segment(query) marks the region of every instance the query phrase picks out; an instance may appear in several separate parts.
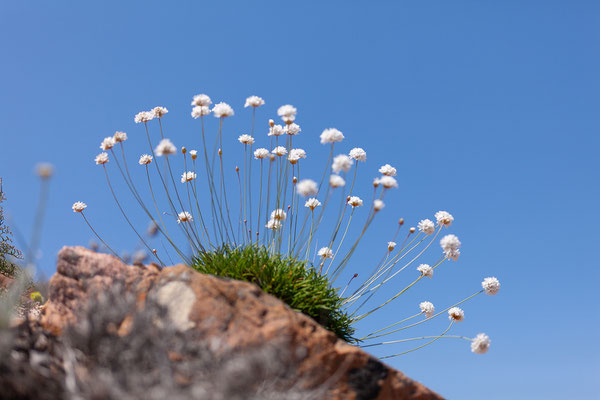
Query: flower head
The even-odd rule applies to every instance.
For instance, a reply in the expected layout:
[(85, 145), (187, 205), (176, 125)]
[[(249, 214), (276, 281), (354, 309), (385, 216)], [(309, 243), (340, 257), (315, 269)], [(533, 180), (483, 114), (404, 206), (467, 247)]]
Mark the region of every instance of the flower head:
[(265, 226), (267, 228), (272, 230), (276, 230), (281, 228), (282, 227), (282, 223), (278, 220), (272, 219), (271, 218)]
[(255, 159), (263, 159), (269, 156), (269, 152), (268, 149), (263, 148), (259, 148), (254, 151), (254, 155)]
[(464, 311), (458, 307), (453, 307), (448, 310), (449, 319), (455, 321), (460, 322), (464, 320)]
[(449, 227), (452, 223), (454, 219), (452, 215), (449, 213), (445, 211), (438, 211), (435, 215), (436, 220), (439, 225), (445, 225), (443, 226)]
[(341, 142), (344, 138), (344, 136), (341, 131), (338, 130), (334, 128), (328, 128), (323, 131), (320, 136), (320, 142), (321, 144), (332, 143)]
[(377, 212), (384, 208), (385, 206), (384, 202), (382, 200), (378, 199), (376, 199), (375, 201), (374, 199), (373, 205), (374, 211)]
[(432, 278), (433, 274), (434, 271), (432, 267), (427, 264), (421, 264), (417, 269), (423, 276), (427, 277)]
[(287, 149), (283, 146), (278, 146), (272, 150), (272, 154), (279, 156), (284, 156), (286, 153), (287, 155)]
[(168, 113), (168, 112), (167, 108), (158, 106), (152, 109), (154, 110), (151, 111), (156, 118), (161, 118)]
[(234, 111), (231, 106), (224, 102), (220, 102), (213, 107), (212, 111), (214, 116), (218, 118), (223, 118), (227, 117), (232, 116), (234, 115)]
[(332, 170), (336, 173), (338, 173), (342, 171), (347, 172), (348, 172), (351, 167), (353, 163), (352, 159), (348, 156), (344, 154), (341, 154), (334, 157), (332, 165)]
[(446, 257), (447, 258), (453, 260), (453, 261), (457, 261), (460, 255), (460, 250), (458, 249), (454, 249), (445, 253)]
[(116, 131), (114, 135), (113, 134), (113, 138), (116, 143), (123, 142), (128, 139), (127, 134), (124, 132), (120, 131)]
[(210, 114), (211, 110), (208, 106), (196, 106), (191, 110), (191, 115), (194, 119), (198, 119), (200, 116), (204, 116)]
[(95, 157), (95, 163), (98, 165), (102, 165), (108, 163), (109, 159), (108, 154), (104, 152), (99, 154)]
[(40, 163), (36, 165), (36, 173), (40, 178), (45, 179), (50, 179), (54, 172), (54, 167), (52, 164), (48, 163)]
[(139, 123), (143, 122), (145, 123), (153, 119), (155, 115), (151, 112), (147, 111), (142, 111), (135, 115), (134, 119), (135, 123)]
[(298, 193), (304, 197), (311, 196), (316, 196), (318, 192), (318, 187), (316, 182), (310, 179), (305, 179), (301, 181), (296, 185), (296, 189)]
[(363, 202), (361, 198), (357, 196), (352, 196), (348, 199), (347, 203), (353, 207), (353, 208), (358, 207), (363, 205)]
[(354, 148), (349, 152), (349, 156), (353, 159), (357, 161), (365, 162), (366, 160), (366, 152), (361, 148)]
[(299, 134), (301, 130), (300, 126), (294, 123), (293, 123), (286, 125), (286, 127), (284, 128), (284, 132), (290, 136), (297, 135)]
[(168, 139), (162, 139), (157, 146), (154, 151), (155, 155), (158, 156), (167, 156), (171, 154), (176, 154), (177, 150), (174, 144)]
[(471, 351), (474, 353), (478, 354), (482, 354), (486, 353), (489, 349), (491, 342), (490, 338), (484, 333), (479, 333), (473, 340), (472, 338), (471, 347)]
[(274, 125), (270, 127), (269, 131), (268, 136), (280, 136), (284, 134), (284, 128), (280, 125)]
[(309, 208), (311, 211), (315, 209), (317, 207), (321, 205), (321, 202), (317, 199), (313, 197), (314, 198), (309, 198), (305, 203), (305, 207)]
[(389, 241), (387, 245), (387, 248), (389, 252), (393, 251), (397, 244), (396, 242), (390, 241)]
[(382, 175), (387, 176), (396, 176), (396, 168), (395, 168), (388, 164), (386, 164), (381, 167), (380, 167), (379, 171)]
[(246, 100), (244, 107), (257, 107), (261, 106), (265, 104), (264, 100), (261, 97), (255, 96), (254, 95), (249, 97)]
[(344, 187), (343, 186), (345, 185), (345, 181), (342, 177), (338, 175), (332, 174), (331, 176), (330, 174), (329, 183), (332, 188)]
[(73, 212), (82, 212), (87, 206), (86, 204), (80, 201), (76, 202), (72, 205)]
[(384, 176), (380, 178), (379, 179), (379, 184), (381, 184), (385, 189), (396, 188), (398, 187), (398, 183), (397, 183), (396, 179), (390, 176)]
[(297, 113), (297, 109), (293, 106), (288, 104), (289, 105), (284, 105), (280, 107), (279, 108), (277, 112), (284, 122), (289, 123), (294, 121)]
[(140, 155), (139, 164), (142, 165), (146, 165), (151, 163), (153, 159), (152, 155), (144, 154), (141, 157)]
[(192, 214), (186, 211), (183, 211), (178, 214), (178, 223), (184, 222), (188, 222), (193, 221)]
[(500, 288), (500, 283), (498, 279), (494, 277), (486, 277), (482, 282), (482, 287), (487, 295), (495, 295), (499, 292)]
[(108, 137), (104, 138), (100, 146), (101, 149), (105, 151), (111, 149), (116, 143), (113, 137)]
[(421, 312), (425, 314), (426, 318), (431, 318), (433, 315), (435, 311), (434, 305), (430, 302), (428, 301), (424, 301), (426, 302), (421, 302), (419, 305)]
[(428, 219), (424, 219), (419, 222), (417, 226), (419, 230), (427, 235), (429, 235), (435, 232), (435, 227), (434, 222)]
[(197, 157), (197, 150), (192, 150), (189, 152), (192, 159), (195, 160)]
[(317, 255), (324, 259), (329, 258), (333, 258), (333, 254), (332, 250), (328, 247), (323, 247), (318, 251)]
[(298, 160), (302, 158), (305, 159), (306, 157), (306, 152), (302, 149), (292, 149), (289, 154), (288, 159), (290, 163), (295, 164)]
[(212, 103), (210, 97), (205, 94), (198, 94), (193, 97), (193, 101), (191, 103), (192, 106), (209, 107)]
[(275, 220), (284, 221), (287, 217), (287, 216), (286, 212), (282, 209), (277, 209), (273, 211), (272, 211), (270, 219)]
[(187, 171), (189, 172), (184, 172), (181, 177), (181, 183), (183, 183), (191, 181), (197, 178), (197, 174), (191, 171)]
[(238, 137), (238, 139), (239, 142), (246, 145), (250, 144), (250, 145), (254, 143), (255, 141), (253, 137), (247, 134), (244, 134)]
[(446, 254), (454, 250), (458, 250), (461, 246), (461, 243), (457, 236), (453, 235), (454, 234), (450, 234), (445, 236), (440, 240), (440, 244), (443, 250)]

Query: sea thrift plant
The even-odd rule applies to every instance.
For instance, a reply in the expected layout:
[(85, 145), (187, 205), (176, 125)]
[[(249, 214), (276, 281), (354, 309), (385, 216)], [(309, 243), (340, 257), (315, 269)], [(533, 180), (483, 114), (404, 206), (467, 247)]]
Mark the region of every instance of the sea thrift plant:
[[(459, 306), (480, 294), (496, 295), (501, 283), (494, 277), (487, 277), (474, 293), (461, 300), (437, 308), (428, 300), (414, 305), (414, 311), (398, 308), (398, 298), (409, 290), (415, 290), (424, 278), (437, 279), (436, 269), (459, 260), (462, 243), (456, 235), (448, 232), (455, 219), (443, 209), (405, 229), (404, 218), (399, 218), (394, 236), (381, 238), (380, 258), (373, 257), (374, 265), (348, 268), (367, 230), (378, 215), (394, 211), (384, 203), (398, 186), (398, 170), (390, 164), (369, 166), (366, 150), (360, 147), (345, 149), (343, 132), (333, 127), (324, 128), (317, 140), (329, 151), (325, 160), (313, 159), (310, 143), (317, 141), (316, 135), (302, 131), (298, 108), (288, 104), (277, 108), (277, 117), (258, 119), (266, 100), (257, 96), (247, 97), (240, 112), (251, 121), (245, 132), (231, 132), (228, 119), (239, 116), (231, 105), (224, 102), (215, 103), (206, 93), (193, 96), (190, 122), (193, 133), (183, 147), (177, 147), (168, 137), (166, 108), (158, 107), (135, 114), (136, 136), (143, 136), (148, 143), (145, 149), (126, 149), (128, 134), (120, 131), (100, 141), (101, 152), (94, 159), (121, 214), (146, 250), (144, 255), (136, 257), (139, 263), (146, 256), (161, 267), (178, 259), (202, 272), (250, 281), (285, 301), (292, 307), (310, 316), (344, 340), (365, 347), (423, 341), (420, 345), (384, 357), (395, 357), (424, 347), (442, 338), (456, 338), (468, 340), (474, 353), (486, 353), (492, 341), (482, 332), (474, 338), (448, 334), (452, 327), (465, 319), (465, 313)], [(125, 209), (111, 182), (122, 178), (129, 193), (148, 219), (152, 234), (143, 232)], [(385, 315), (406, 315), (363, 336), (355, 335), (354, 324), (384, 309), (393, 311)], [(406, 338), (405, 330), (430, 322), (443, 314), (447, 314), (449, 325), (437, 335)], [(72, 207), (84, 220), (107, 249), (123, 260), (93, 228), (86, 215), (100, 212), (78, 200)], [(307, 174), (306, 162), (323, 164), (321, 173)], [(382, 300), (376, 295), (382, 287), (391, 288), (394, 294)], [(162, 245), (155, 248), (151, 245), (154, 236), (159, 237)], [(400, 283), (403, 276), (408, 276), (408, 284)], [(232, 144), (238, 146), (235, 152), (228, 151)]]

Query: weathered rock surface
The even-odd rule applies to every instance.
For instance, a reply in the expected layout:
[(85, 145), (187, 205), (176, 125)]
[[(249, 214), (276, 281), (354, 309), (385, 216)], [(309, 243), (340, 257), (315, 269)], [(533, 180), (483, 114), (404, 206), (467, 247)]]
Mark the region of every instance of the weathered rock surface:
[[(269, 343), (277, 346), (280, 354), (288, 354), (287, 360), (297, 372), (304, 387), (326, 387), (326, 393), (320, 398), (365, 400), (374, 399), (442, 399), (440, 396), (357, 348), (342, 341), (308, 317), (291, 309), (282, 302), (249, 283), (224, 279), (202, 274), (182, 265), (159, 269), (155, 266), (127, 266), (111, 255), (95, 253), (82, 247), (64, 247), (59, 254), (56, 274), (51, 278), (48, 302), (44, 305), (39, 322), (42, 328), (54, 335), (60, 336), (69, 326), (77, 322), (78, 315), (91, 295), (106, 292), (116, 285), (123, 285), (127, 291), (134, 294), (139, 308), (143, 308), (150, 297), (165, 307), (172, 326), (180, 332), (188, 332), (227, 351), (240, 352)], [(131, 331), (130, 320), (126, 319), (116, 328), (122, 337)], [(173, 354), (174, 359), (186, 356)]]

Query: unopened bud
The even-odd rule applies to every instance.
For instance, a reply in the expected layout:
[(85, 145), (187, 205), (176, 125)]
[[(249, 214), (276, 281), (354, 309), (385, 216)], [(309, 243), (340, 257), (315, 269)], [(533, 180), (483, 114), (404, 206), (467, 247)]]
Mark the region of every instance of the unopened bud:
[(297, 177), (293, 177), (293, 184), (296, 184), (298, 181)]
[(270, 119), (269, 121), (269, 125), (270, 127), (274, 127), (275, 123), (273, 119)]
[(237, 165), (235, 168), (236, 173), (237, 172), (239, 172), (239, 168)]
[(222, 154), (222, 150), (220, 147), (218, 150), (218, 155), (221, 156)]
[(415, 232), (416, 230), (416, 228), (415, 227), (411, 227), (409, 231), (411, 234)]
[(152, 249), (152, 253), (155, 254), (157, 254), (157, 250), (156, 249)]
[(398, 222), (398, 223), (401, 227), (404, 223), (404, 218), (400, 218)]
[(186, 147), (182, 146), (181, 150), (182, 154), (186, 154), (187, 152), (187, 151)]

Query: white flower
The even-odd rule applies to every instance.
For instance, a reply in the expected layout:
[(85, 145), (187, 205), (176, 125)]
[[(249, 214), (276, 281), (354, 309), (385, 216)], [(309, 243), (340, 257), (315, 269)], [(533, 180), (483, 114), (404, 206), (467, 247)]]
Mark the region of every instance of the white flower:
[(461, 247), (461, 243), (459, 239), (454, 234), (450, 234), (445, 236), (440, 240), (440, 244), (444, 252), (447, 253), (453, 250), (457, 250)]
[(244, 107), (257, 107), (261, 106), (265, 104), (264, 100), (261, 97), (255, 96), (254, 95), (249, 97), (246, 100)]
[(289, 154), (288, 159), (290, 163), (295, 164), (298, 160), (302, 158), (305, 159), (306, 157), (306, 152), (302, 149), (292, 149)]
[(269, 152), (268, 149), (262, 148), (260, 148), (254, 151), (254, 155), (255, 159), (263, 159), (269, 156)]
[(227, 117), (232, 116), (234, 115), (234, 111), (231, 106), (224, 102), (220, 102), (213, 107), (212, 111), (214, 116), (218, 118), (223, 118)]
[(144, 154), (141, 157), (140, 155), (139, 164), (142, 165), (146, 165), (151, 163), (153, 159), (152, 155)]
[(95, 163), (98, 165), (100, 165), (108, 163), (109, 159), (108, 154), (104, 152), (99, 154), (95, 157)]
[(247, 134), (243, 134), (238, 137), (238, 141), (243, 144), (247, 144), (246, 145), (250, 144), (250, 145), (254, 143), (255, 141), (253, 137)]
[(434, 271), (432, 267), (427, 264), (421, 264), (417, 269), (423, 276), (427, 277), (432, 278), (433, 274)]
[(189, 182), (190, 181), (196, 179), (197, 176), (196, 173), (195, 173), (191, 171), (187, 171), (189, 172), (184, 172), (181, 177), (181, 183)]
[(396, 242), (390, 241), (389, 243), (388, 241), (387, 248), (389, 252), (393, 251), (397, 244)]
[(320, 144), (341, 142), (344, 138), (344, 136), (341, 131), (338, 130), (334, 128), (328, 128), (323, 131), (320, 136)]
[(500, 288), (500, 283), (498, 279), (494, 277), (488, 277), (483, 280), (481, 284), (487, 295), (495, 295), (499, 292)]
[(194, 106), (208, 107), (212, 102), (210, 98), (210, 97), (205, 94), (194, 95), (191, 105)]
[(345, 181), (342, 177), (338, 175), (332, 174), (331, 176), (330, 174), (329, 182), (332, 188), (335, 188), (342, 187), (345, 185)]
[(384, 208), (385, 206), (384, 202), (382, 200), (378, 199), (376, 199), (375, 201), (374, 199), (373, 205), (374, 211), (377, 212)]
[(438, 224), (441, 224), (447, 227), (449, 227), (452, 223), (454, 219), (452, 215), (449, 213), (445, 211), (438, 211), (435, 215)]
[(165, 155), (166, 156), (172, 154), (176, 154), (177, 150), (173, 143), (168, 139), (162, 139), (157, 146), (154, 151), (156, 156), (161, 156)]
[(193, 220), (192, 217), (191, 213), (190, 213), (186, 211), (183, 211), (178, 214), (178, 223), (184, 222), (188, 222)]
[(287, 150), (285, 147), (281, 146), (278, 146), (272, 150), (272, 154), (279, 156), (283, 156), (283, 155), (287, 154)]
[(321, 205), (321, 202), (317, 199), (313, 197), (314, 198), (309, 198), (305, 203), (305, 207), (310, 208), (312, 212), (315, 208)]
[(353, 196), (348, 199), (347, 203), (353, 207), (358, 207), (363, 205), (363, 202), (361, 198), (357, 196)]
[(284, 134), (284, 128), (280, 125), (273, 125), (269, 130), (268, 136), (280, 136)]
[(428, 219), (424, 219), (419, 222), (417, 226), (419, 230), (427, 235), (429, 235), (435, 232), (435, 225), (432, 221)]
[(421, 312), (425, 314), (426, 318), (431, 318), (433, 315), (435, 311), (434, 305), (430, 302), (426, 301), (425, 302), (421, 302), (419, 305)]
[(277, 209), (273, 211), (272, 211), (270, 220), (271, 219), (274, 220), (284, 221), (287, 217), (287, 216), (286, 212), (282, 209)]
[(332, 250), (328, 247), (323, 247), (318, 251), (317, 255), (324, 259), (329, 258), (333, 258), (333, 254)]
[(85, 203), (78, 201), (79, 202), (75, 202), (72, 206), (73, 212), (82, 212), (87, 206)]
[(286, 123), (295, 121), (295, 115), (296, 117), (297, 110), (294, 106), (290, 105), (284, 105), (280, 107), (279, 108), (277, 112), (278, 114)]
[(491, 342), (490, 338), (484, 333), (479, 333), (473, 340), (472, 338), (471, 346), (471, 350), (473, 353), (482, 354), (486, 353), (489, 349)]
[(454, 320), (458, 322), (460, 322), (464, 320), (464, 311), (458, 307), (453, 307), (448, 310), (449, 318), (450, 320)]
[(141, 111), (134, 117), (134, 121), (137, 123), (145, 122), (143, 123), (145, 123), (153, 119), (154, 118), (154, 114), (152, 112), (146, 111)]
[(382, 175), (387, 176), (396, 176), (396, 168), (395, 168), (388, 164), (386, 164), (381, 167), (380, 167), (379, 171)]
[(291, 123), (284, 128), (284, 132), (290, 136), (297, 135), (299, 134), (301, 130), (300, 126), (294, 123)]
[(460, 255), (460, 251), (459, 249), (455, 249), (453, 250), (449, 250), (449, 251), (444, 254), (446, 254), (446, 258), (450, 259), (454, 261), (457, 261)]
[(207, 106), (196, 106), (191, 110), (191, 115), (194, 119), (198, 119), (200, 116), (209, 115), (211, 111), (209, 107)]
[(299, 182), (296, 187), (297, 192), (304, 197), (310, 196), (314, 196), (317, 194), (318, 190), (318, 186), (316, 182), (310, 179), (304, 179)]
[(366, 152), (361, 148), (354, 148), (349, 152), (349, 156), (353, 159), (357, 161), (365, 162), (366, 160)]
[(341, 154), (334, 157), (332, 165), (332, 169), (335, 173), (339, 173), (341, 171), (348, 172), (351, 167), (353, 163), (352, 159), (348, 156), (344, 154)]
[(107, 137), (105, 138), (104, 138), (100, 146), (101, 149), (105, 151), (111, 149), (115, 144), (116, 143), (113, 137)]
[(167, 108), (158, 106), (151, 111), (156, 118), (161, 118), (168, 112)]
[(266, 228), (274, 230), (280, 229), (282, 226), (281, 221), (272, 219), (268, 221), (268, 222), (265, 226)]
[(380, 178), (379, 177), (379, 182), (384, 188), (388, 189), (393, 188), (397, 188), (398, 186), (396, 179), (390, 176), (384, 176)]
[(124, 141), (128, 139), (127, 134), (124, 132), (118, 131), (117, 130), (113, 136), (115, 143), (123, 142)]

